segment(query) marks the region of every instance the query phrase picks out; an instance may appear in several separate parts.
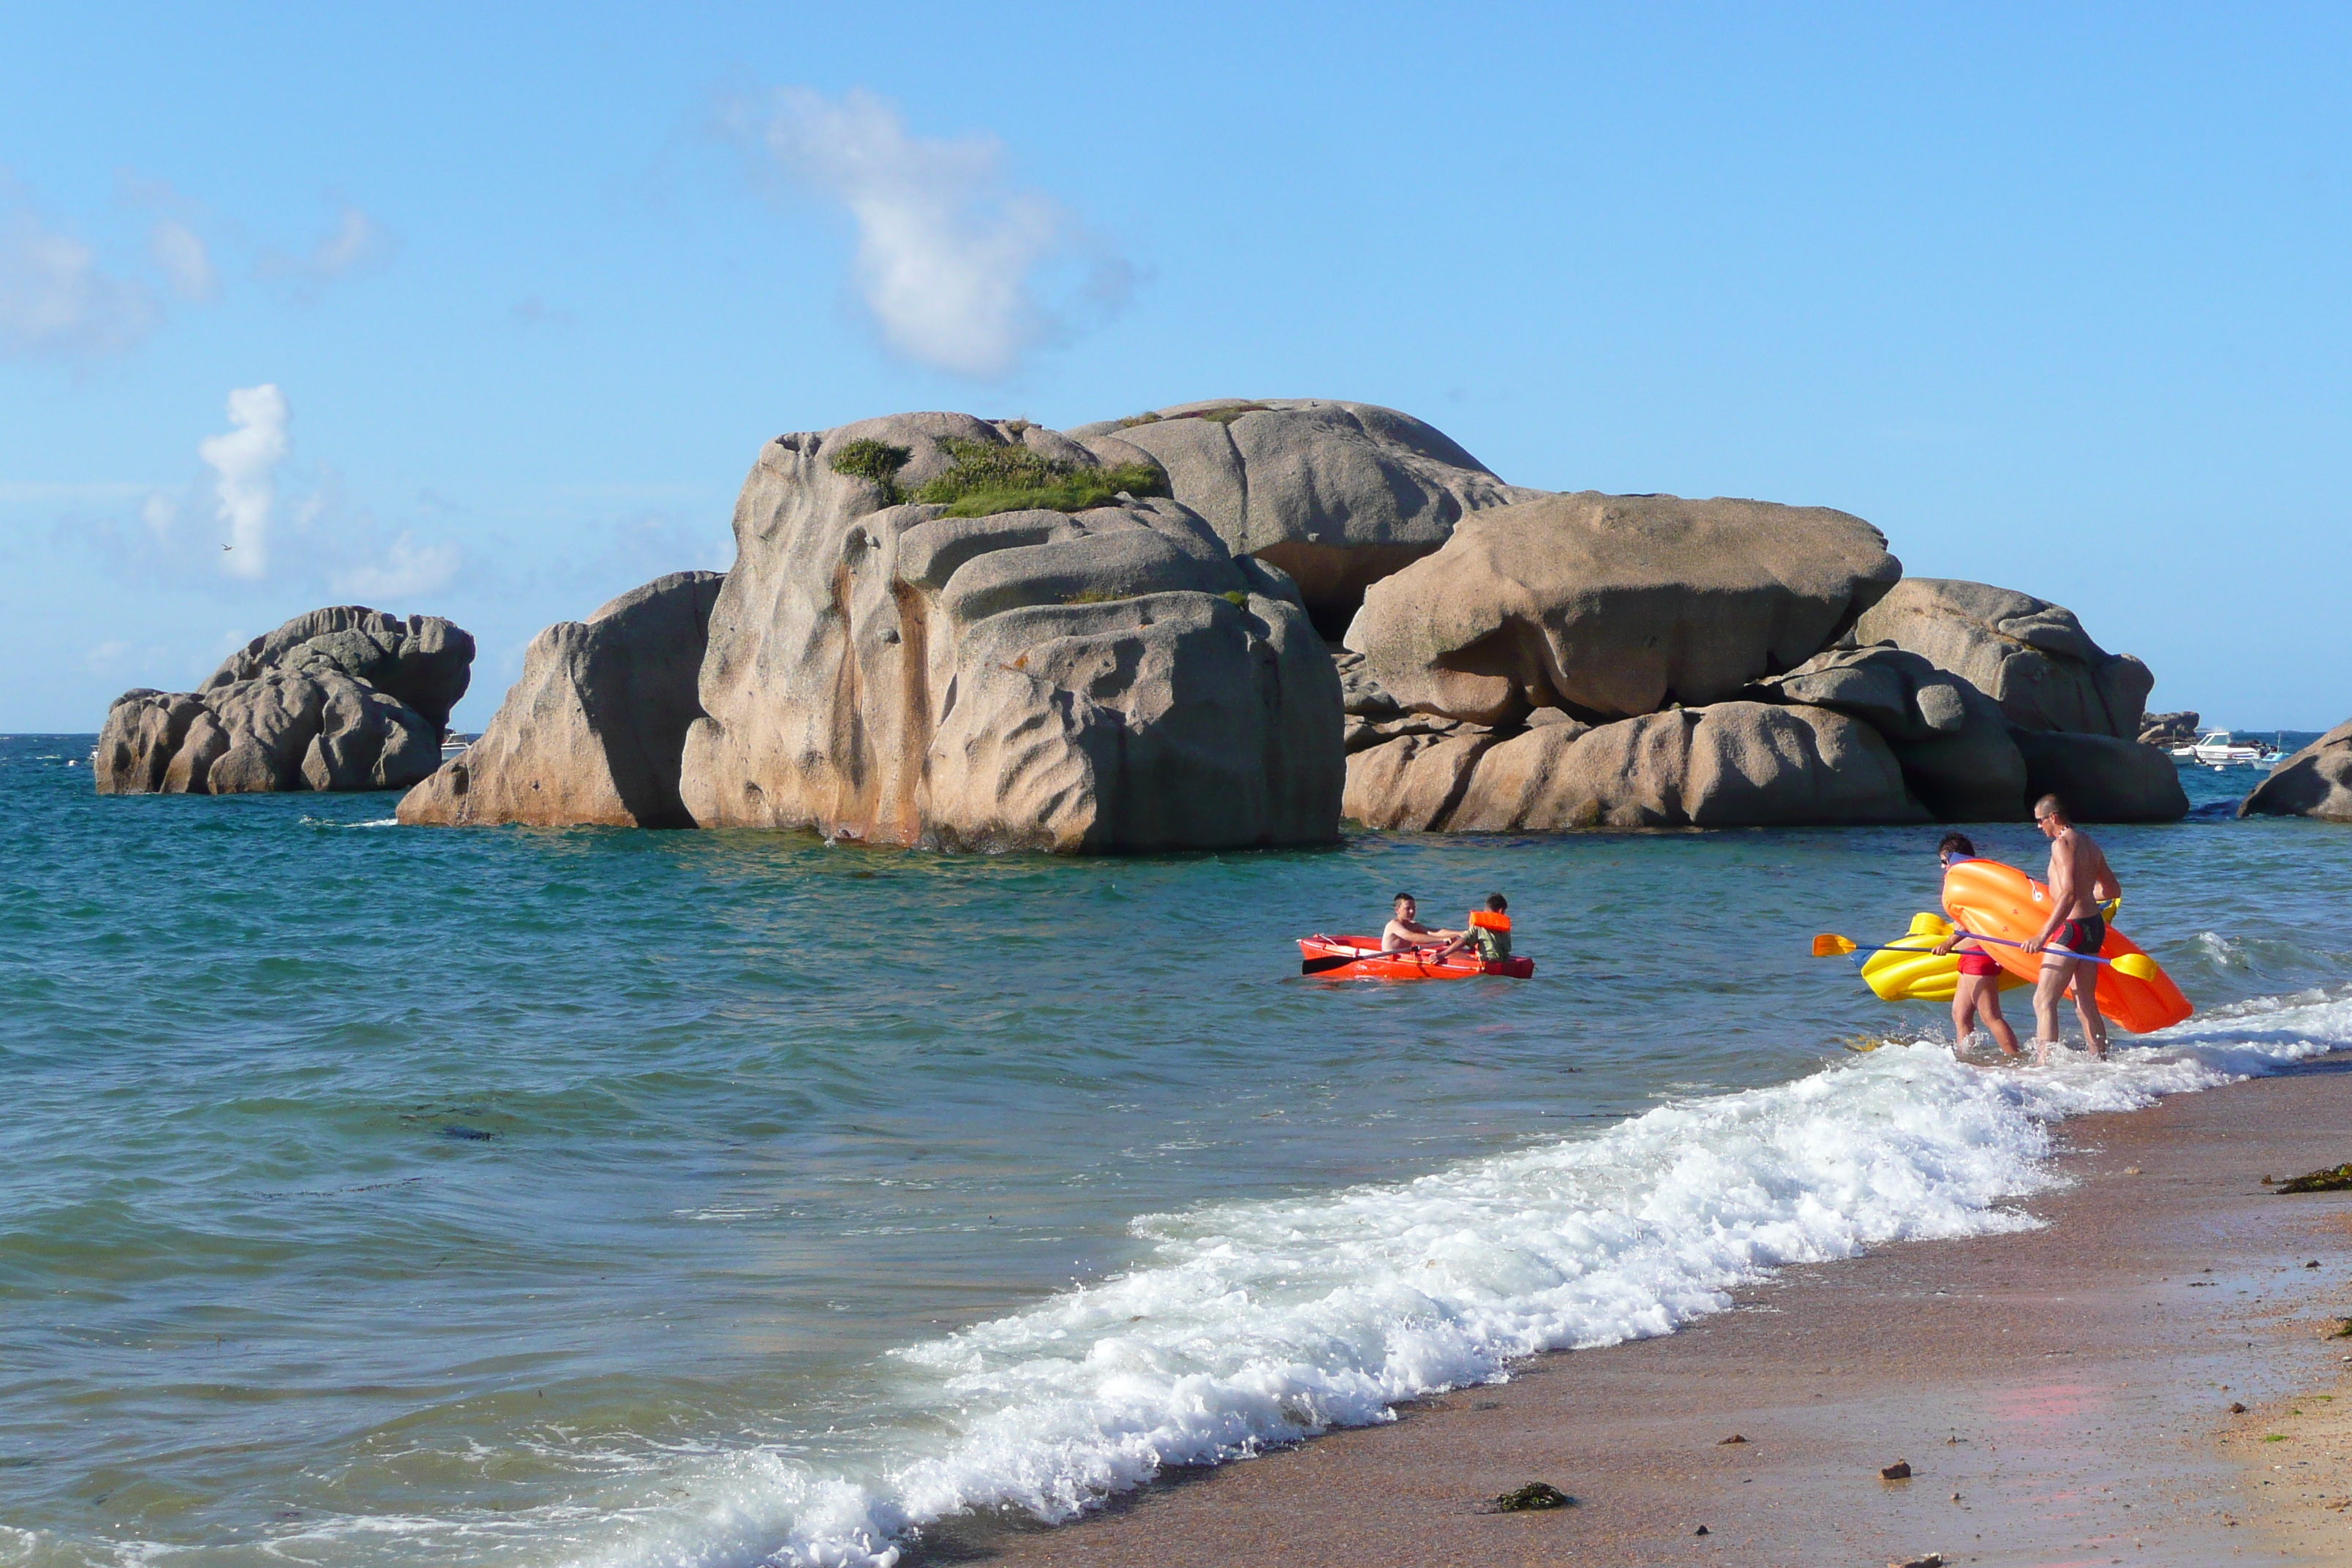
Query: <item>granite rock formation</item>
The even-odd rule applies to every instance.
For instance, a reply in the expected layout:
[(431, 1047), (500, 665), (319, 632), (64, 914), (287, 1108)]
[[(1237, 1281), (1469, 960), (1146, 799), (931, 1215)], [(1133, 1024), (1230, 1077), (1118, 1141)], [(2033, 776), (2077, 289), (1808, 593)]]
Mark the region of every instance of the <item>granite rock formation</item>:
[(1376, 405), (1312, 399), (1225, 400), (1176, 405), (1125, 419), (1075, 427), (1070, 437), (1095, 446), (1111, 440), (1145, 451), (1167, 473), (1172, 497), (1204, 518), (1234, 555), (1250, 554), (1285, 572), (1297, 584), (1302, 602), (1326, 639), (1338, 641), (1370, 584), (1443, 546), (1463, 515), (1546, 493), (1506, 484), (1449, 437), (1419, 419)]
[(360, 606), (334, 606), (299, 616), (234, 654), (193, 693), (167, 693), (143, 689), (128, 691), (111, 706), (97, 748), (94, 773), (98, 792), (218, 794), (407, 788), (435, 771), (448, 713), (466, 690), (475, 646), (470, 636), (438, 616), (398, 618)]
[(1822, 708), (1728, 701), (1704, 708), (1677, 709), (1591, 727), (1570, 719), (1537, 725), (1508, 738), (1493, 734), (1398, 740), (1349, 757), (1347, 814), (1377, 827), (1449, 832), (1550, 832), (1590, 827), (1668, 827), (1925, 822), (1930, 816), (1906, 786), (1904, 771), (1885, 740), (1869, 724)]
[(1854, 631), (1860, 642), (1889, 641), (1963, 679), (1998, 702), (2009, 721), (2019, 729), (2097, 734), (2130, 741), (2137, 739), (2153, 676), (2138, 658), (2108, 654), (2087, 635), (2072, 611), (2027, 595), (1976, 583), (1946, 579), (1906, 579), (1864, 612)]
[(2166, 752), (2128, 739), (2101, 734), (2013, 729), (2011, 735), (2026, 763), (2028, 800), (2051, 792), (2063, 797), (2074, 819), (2085, 822), (2154, 822), (2177, 820), (2188, 814), (2189, 805), (2177, 766)]
[(2144, 715), (2137, 738), (2142, 743), (2168, 748), (2192, 743), (2200, 737), (2200, 714), (2194, 710)]
[[(696, 718), (684, 748), (679, 795), (697, 824), (814, 829), (829, 837), (949, 847), (1082, 851), (1303, 843), (1335, 837), (1343, 766), (1339, 679), (1288, 578), (1246, 556), (1236, 557), (1193, 510), (1130, 489), (1085, 505), (1116, 474), (1146, 489), (1160, 471), (1116, 436), (1093, 434), (1085, 444), (1023, 424), (927, 413), (780, 437), (761, 450), (734, 516), (738, 557), (711, 611)], [(1039, 462), (1053, 465), (1051, 483), (959, 494), (964, 476), (1034, 473)]]
[(409, 792), (397, 810), (404, 824), (470, 825), (497, 823), (668, 827), (692, 825), (677, 792), (687, 728), (700, 712), (697, 693), (711, 610), (724, 578), (714, 572), (687, 572), (667, 575), (603, 605), (583, 622), (560, 622), (542, 630), (528, 647), (520, 677), (478, 742)]
[(1786, 674), (1759, 682), (1754, 691), (1765, 700), (1811, 704), (1867, 721), (1888, 742), (1911, 791), (1940, 819), (1958, 821), (2020, 820), (2027, 815), (2026, 766), (1999, 706), (1967, 682), (1887, 642), (1858, 647), (1850, 642), (1825, 651)]
[(1876, 528), (1844, 512), (1752, 501), (1581, 493), (1550, 496), (1468, 515), (1440, 551), (1371, 586), (1346, 641), (1365, 655), (1370, 675), (1405, 707), (1482, 723), (1512, 725), (1547, 706), (1594, 722), (1727, 700), (1756, 679), (1788, 670), (1815, 655), (1898, 580), (1900, 568)]
[(2352, 721), (2347, 721), (2284, 760), (2240, 803), (2237, 816), (2292, 815), (2352, 823)]

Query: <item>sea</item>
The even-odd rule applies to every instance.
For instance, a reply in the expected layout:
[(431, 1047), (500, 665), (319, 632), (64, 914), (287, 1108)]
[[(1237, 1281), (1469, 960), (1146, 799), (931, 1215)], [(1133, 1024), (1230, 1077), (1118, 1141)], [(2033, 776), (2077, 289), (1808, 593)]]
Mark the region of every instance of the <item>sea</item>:
[[(0, 739), (0, 1564), (180, 1567), (887, 1564), (921, 1556), (927, 1527), (975, 1509), (1061, 1520), (1173, 1468), (1240, 1460), (1446, 1387), (1507, 1378), (1519, 1357), (1670, 1332), (1784, 1265), (2027, 1225), (2071, 1115), (2142, 1106), (2352, 1045), (2352, 827), (2229, 815), (2253, 773), (2186, 774), (2198, 809), (2182, 824), (2097, 829), (2127, 889), (2119, 924), (2164, 963), (2200, 1010), (2183, 1026), (2042, 1070), (1953, 1058), (1946, 1008), (1872, 998), (1848, 960), (1809, 956), (1816, 931), (1886, 941), (1936, 900), (1935, 827), (1448, 838), (1360, 833), (1322, 850), (1133, 858), (946, 857), (774, 834), (398, 827), (391, 795), (98, 798), (83, 735)], [(1376, 931), (1399, 889), (1442, 921), (1501, 890), (1535, 978), (1412, 984), (1302, 978), (1296, 937)], [(1981, 853), (2038, 868), (2047, 850), (2026, 824), (1975, 828)]]

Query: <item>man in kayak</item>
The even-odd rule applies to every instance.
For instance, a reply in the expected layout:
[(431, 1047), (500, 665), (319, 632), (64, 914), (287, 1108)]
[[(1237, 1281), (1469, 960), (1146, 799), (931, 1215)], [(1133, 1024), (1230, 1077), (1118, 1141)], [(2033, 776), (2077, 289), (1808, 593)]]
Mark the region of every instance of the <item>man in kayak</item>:
[[(1958, 973), (1952, 1007), (1956, 1055), (1963, 1052), (1979, 1021), (1993, 1037), (2004, 1058), (2016, 1058), (2022, 1055), (2013, 1031), (2001, 1014), (1999, 994), (2000, 968), (1980, 943), (1955, 931), (1931, 949), (1937, 955), (1958, 952)], [(1977, 858), (1975, 847), (1968, 837), (1955, 832), (1946, 834), (1937, 846), (1939, 862), (1948, 868), (1956, 862)]]
[(2037, 1065), (2045, 1064), (2060, 1042), (2057, 1005), (2070, 983), (2074, 984), (2077, 1010), (2090, 1054), (2102, 1060), (2107, 1056), (2106, 1030), (2095, 1000), (2095, 965), (2084, 963), (2074, 955), (2096, 956), (2106, 937), (2100, 904), (2121, 894), (2120, 885), (2097, 845), (2073, 825), (2062, 798), (2052, 793), (2034, 803), (2034, 820), (2053, 845), (2047, 878), (2051, 912), (2038, 936), (2021, 944), (2023, 952), (2043, 955), (2035, 993)]
[(1431, 930), (1417, 921), (1417, 905), (1413, 896), (1406, 892), (1399, 892), (1393, 901), (1394, 913), (1382, 932), (1381, 951), (1391, 952), (1457, 942), (1465, 933), (1449, 930)]
[(1475, 954), (1483, 963), (1498, 963), (1511, 956), (1510, 923), (1505, 896), (1491, 892), (1485, 900), (1485, 909), (1471, 911), (1467, 917), (1469, 930), (1456, 936), (1432, 959), (1438, 963), (1465, 949), (1475, 949)]

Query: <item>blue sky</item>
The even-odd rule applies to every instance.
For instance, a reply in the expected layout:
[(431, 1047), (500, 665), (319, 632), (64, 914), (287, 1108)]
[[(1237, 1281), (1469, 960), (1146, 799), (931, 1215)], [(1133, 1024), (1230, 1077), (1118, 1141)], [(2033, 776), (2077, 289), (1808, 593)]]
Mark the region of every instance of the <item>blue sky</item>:
[(20, 8), (0, 52), (0, 731), (92, 730), (122, 688), (190, 686), (233, 644), (324, 602), (450, 615), (482, 643), (461, 727), (487, 720), (534, 631), (663, 571), (727, 563), (732, 494), (765, 438), (897, 409), (942, 407), (1066, 426), (1202, 396), (1314, 395), (1379, 401), (1431, 419), (1511, 481), (1550, 488), (1738, 495), (1844, 508), (1879, 523), (1913, 574), (1975, 577), (2054, 598), (2158, 672), (2154, 703), (2247, 726), (2322, 728), (2352, 712), (2343, 640), (2352, 423), (2352, 10), (2292, 7), (1259, 7), (681, 6), (125, 8)]

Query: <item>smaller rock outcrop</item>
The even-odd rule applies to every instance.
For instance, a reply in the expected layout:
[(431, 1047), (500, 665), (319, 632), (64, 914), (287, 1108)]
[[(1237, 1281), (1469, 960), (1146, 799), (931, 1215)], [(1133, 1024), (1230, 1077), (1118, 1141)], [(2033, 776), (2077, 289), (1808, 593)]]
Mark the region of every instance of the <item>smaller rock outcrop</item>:
[(1766, 700), (1826, 708), (1868, 722), (1889, 742), (1911, 790), (1940, 821), (2021, 821), (2027, 814), (2026, 767), (1999, 706), (1966, 681), (1890, 643), (1849, 644), (1824, 651), (1785, 675), (1758, 683), (1753, 689)]
[(1556, 832), (1578, 828), (1782, 826), (1924, 822), (1929, 814), (1906, 790), (1904, 771), (1885, 740), (1871, 726), (1825, 709), (1733, 701), (1589, 726), (1564, 716), (1505, 739), (1487, 731), (1443, 736), (1406, 736), (1350, 755), (1345, 813), (1370, 826), (1416, 831)]
[(1442, 432), (1417, 418), (1377, 405), (1317, 399), (1224, 399), (1175, 405), (1124, 419), (1076, 427), (1067, 434), (1113, 460), (1119, 448), (1140, 448), (1166, 471), (1172, 497), (1202, 517), (1235, 555), (1253, 555), (1288, 574), (1321, 636), (1338, 641), (1372, 584), (1439, 548), (1465, 513), (1547, 493), (1507, 484)]
[(1998, 702), (2010, 723), (2023, 730), (2097, 734), (2137, 741), (2153, 675), (2137, 658), (2109, 654), (2088, 636), (2072, 611), (2022, 593), (1961, 580), (1911, 578), (1897, 584), (1864, 613), (1854, 630), (1859, 642), (1889, 641), (1963, 679)]
[(1576, 492), (1470, 513), (1439, 551), (1371, 586), (1346, 639), (1366, 657), (1370, 674), (1404, 707), (1486, 724), (1515, 725), (1547, 706), (1593, 722), (1729, 700), (1750, 682), (1803, 663), (1840, 635), (1900, 576), (1878, 530), (1845, 512), (1746, 500)]
[(2291, 815), (2352, 823), (2352, 721), (2346, 721), (2280, 763), (2239, 805), (2237, 816)]
[(142, 688), (126, 693), (110, 707), (92, 767), (99, 794), (220, 794), (407, 788), (435, 771), (448, 714), (466, 689), (475, 647), (469, 635), (439, 617), (397, 617), (360, 606), (333, 606), (297, 617), (230, 656), (194, 693), (165, 693)]
[(662, 827), (692, 826), (677, 789), (688, 727), (701, 715), (696, 691), (711, 609), (724, 577), (708, 571), (669, 574), (614, 599), (580, 622), (561, 622), (540, 632), (525, 653), (523, 672), (480, 738), (404, 797), (396, 814), (404, 824), (458, 826), (498, 823)]
[(2011, 737), (2026, 764), (2028, 798), (2053, 792), (2063, 798), (2076, 820), (2090, 822), (2154, 822), (2177, 820), (2186, 815), (2189, 805), (2175, 763), (2162, 751), (2110, 735), (2011, 729)]
[(2143, 743), (2168, 748), (2195, 742), (2200, 732), (2200, 714), (2193, 710), (2145, 715), (2137, 739)]

